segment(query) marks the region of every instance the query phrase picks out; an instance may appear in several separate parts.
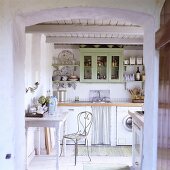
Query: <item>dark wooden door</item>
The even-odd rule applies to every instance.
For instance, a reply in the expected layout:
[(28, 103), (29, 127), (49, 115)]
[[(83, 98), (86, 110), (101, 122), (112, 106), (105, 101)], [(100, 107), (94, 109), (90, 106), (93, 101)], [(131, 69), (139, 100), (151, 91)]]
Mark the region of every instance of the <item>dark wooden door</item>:
[(170, 44), (168, 44), (160, 50), (160, 58), (159, 85), (159, 100), (158, 119), (158, 160), (157, 169), (160, 170), (169, 170), (170, 168)]
[(168, 0), (167, 0), (164, 5), (162, 9), (161, 16), (161, 26), (160, 30), (156, 33), (156, 48), (159, 49), (160, 54), (159, 75), (159, 100), (158, 119), (158, 148), (157, 159), (158, 157), (157, 166), (157, 170), (170, 170), (170, 21), (169, 23), (170, 17), (170, 1)]

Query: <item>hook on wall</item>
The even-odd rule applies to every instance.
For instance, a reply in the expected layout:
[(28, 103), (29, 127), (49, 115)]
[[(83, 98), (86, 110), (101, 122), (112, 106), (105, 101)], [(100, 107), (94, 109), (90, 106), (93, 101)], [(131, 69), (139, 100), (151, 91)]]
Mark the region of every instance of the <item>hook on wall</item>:
[(37, 81), (34, 85), (36, 85), (34, 87), (30, 87), (26, 88), (26, 93), (30, 90), (31, 93), (36, 92), (34, 91), (38, 88), (39, 84)]

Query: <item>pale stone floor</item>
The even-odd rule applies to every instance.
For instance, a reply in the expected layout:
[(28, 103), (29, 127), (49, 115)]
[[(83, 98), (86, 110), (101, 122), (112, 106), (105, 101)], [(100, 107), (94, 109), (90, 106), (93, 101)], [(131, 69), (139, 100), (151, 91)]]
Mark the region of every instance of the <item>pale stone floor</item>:
[[(119, 156), (91, 156), (91, 163), (89, 160), (88, 156), (77, 156), (77, 164), (78, 165), (74, 166), (74, 159), (73, 146), (67, 146), (67, 153), (65, 157), (60, 157), (59, 159), (60, 165), (60, 170), (83, 170), (83, 165), (86, 164), (123, 164), (131, 166), (132, 162), (132, 160), (131, 156), (127, 157)], [(29, 166), (29, 170), (55, 170), (55, 155), (53, 154), (51, 155), (43, 155), (34, 157)]]

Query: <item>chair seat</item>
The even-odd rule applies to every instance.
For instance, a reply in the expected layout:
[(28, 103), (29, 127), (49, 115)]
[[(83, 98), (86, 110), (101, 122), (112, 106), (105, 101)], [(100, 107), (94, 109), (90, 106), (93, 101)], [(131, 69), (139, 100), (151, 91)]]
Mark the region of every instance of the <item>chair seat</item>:
[(73, 133), (74, 134), (70, 134), (64, 135), (64, 139), (65, 138), (73, 140), (78, 140), (85, 139), (87, 136), (81, 134)]

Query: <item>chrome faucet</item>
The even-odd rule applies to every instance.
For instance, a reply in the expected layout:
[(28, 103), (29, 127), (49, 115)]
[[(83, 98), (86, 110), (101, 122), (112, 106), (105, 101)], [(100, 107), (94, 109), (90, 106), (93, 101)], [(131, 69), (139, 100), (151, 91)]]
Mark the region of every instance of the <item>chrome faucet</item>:
[(90, 98), (89, 97), (90, 101), (94, 103), (95, 102), (109, 103), (110, 101), (110, 91), (108, 90), (90, 90), (90, 96), (89, 94)]
[(101, 101), (101, 96), (99, 95), (101, 95), (99, 90), (95, 92), (99, 93), (98, 94), (98, 99), (96, 100)]

